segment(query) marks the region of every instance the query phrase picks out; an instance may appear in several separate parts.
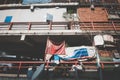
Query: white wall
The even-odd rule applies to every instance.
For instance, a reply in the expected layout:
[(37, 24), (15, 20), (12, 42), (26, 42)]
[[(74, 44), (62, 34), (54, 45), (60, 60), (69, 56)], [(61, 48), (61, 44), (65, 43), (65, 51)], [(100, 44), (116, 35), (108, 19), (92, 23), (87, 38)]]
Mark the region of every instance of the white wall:
[(65, 20), (62, 16), (65, 11), (66, 13), (66, 9), (64, 8), (45, 8), (39, 9), (41, 8), (35, 8), (33, 12), (30, 11), (30, 9), (14, 9), (4, 10), (0, 10), (0, 22), (4, 22), (6, 16), (13, 16), (11, 23), (12, 22), (45, 22), (46, 20), (46, 14), (48, 13), (53, 15), (53, 21), (65, 21)]

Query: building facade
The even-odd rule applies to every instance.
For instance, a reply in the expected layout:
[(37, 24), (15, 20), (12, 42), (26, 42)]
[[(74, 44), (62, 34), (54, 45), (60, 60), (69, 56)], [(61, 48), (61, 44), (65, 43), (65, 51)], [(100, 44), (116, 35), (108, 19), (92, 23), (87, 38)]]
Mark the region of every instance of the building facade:
[[(57, 43), (58, 42), (65, 41), (67, 46), (69, 47), (78, 46), (96, 46), (101, 57), (101, 59), (109, 58), (109, 60), (104, 62), (100, 65), (104, 65), (105, 62), (107, 63), (107, 62), (111, 61), (111, 62), (107, 64), (119, 64), (119, 61), (120, 57), (118, 56), (117, 55), (118, 59), (114, 61), (113, 55), (117, 52), (119, 56), (120, 44), (120, 13), (120, 0), (44, 0), (46, 1), (38, 0), (7, 0), (1, 0), (0, 3), (0, 50), (1, 54), (5, 53), (9, 55), (16, 55), (16, 57), (15, 61), (28, 60), (38, 61), (40, 60), (44, 61), (45, 54), (45, 50), (48, 37), (52, 40)], [(101, 35), (101, 36), (108, 35), (107, 40), (105, 36), (104, 41), (106, 40), (106, 41), (103, 45), (95, 45), (94, 38), (97, 35)], [(112, 36), (112, 42), (110, 36)], [(5, 59), (1, 59), (2, 62)], [(8, 58), (7, 61), (9, 61)]]

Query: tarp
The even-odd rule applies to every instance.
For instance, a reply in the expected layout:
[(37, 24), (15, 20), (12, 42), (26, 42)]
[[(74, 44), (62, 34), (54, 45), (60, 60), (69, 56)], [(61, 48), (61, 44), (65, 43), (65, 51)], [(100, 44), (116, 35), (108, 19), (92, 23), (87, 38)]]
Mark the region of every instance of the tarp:
[(104, 44), (103, 36), (101, 35), (97, 35), (95, 36), (94, 37), (94, 42), (95, 46), (101, 45), (105, 45)]
[(110, 45), (111, 44), (112, 45), (114, 41), (114, 40), (113, 36), (107, 34), (103, 35), (99, 35), (101, 34), (94, 36), (94, 42), (95, 46)]
[[(58, 55), (65, 55), (65, 41), (62, 42), (61, 43), (57, 43), (55, 44), (55, 42), (52, 41), (49, 38), (47, 39), (46, 50), (45, 50), (45, 54), (47, 55), (45, 57), (46, 60), (49, 60), (51, 55), (58, 54)], [(50, 56), (48, 56), (49, 54)], [(51, 55), (50, 55), (51, 54)]]
[(48, 3), (52, 1), (53, 0), (23, 0), (22, 4), (30, 4), (43, 3)]
[[(75, 49), (74, 52), (72, 52), (71, 56), (69, 55), (64, 56), (56, 55), (53, 56), (58, 57), (54, 59), (56, 60), (56, 59), (60, 60), (60, 59), (65, 60), (73, 60), (78, 59), (82, 58), (80, 59), (85, 58), (91, 58), (95, 57), (96, 53), (95, 48), (93, 47), (79, 47), (79, 49), (77, 49), (73, 48)], [(59, 57), (59, 59), (57, 58)], [(77, 48), (78, 48), (78, 47), (77, 46)]]
[(65, 60), (69, 60), (76, 59), (86, 56), (88, 56), (88, 52), (86, 48), (81, 48), (83, 49), (79, 49), (74, 51), (72, 56), (71, 57), (65, 56), (67, 57), (61, 57), (58, 55), (54, 55), (57, 57), (59, 56), (61, 58), (59, 59)]
[(103, 35), (103, 40), (105, 41), (114, 42), (114, 40), (113, 36), (109, 35), (105, 34), (107, 35)]
[(58, 44), (54, 44), (48, 37), (47, 41), (45, 53), (48, 54), (55, 54), (64, 55), (65, 53), (65, 41), (64, 41), (59, 44), (57, 43)]

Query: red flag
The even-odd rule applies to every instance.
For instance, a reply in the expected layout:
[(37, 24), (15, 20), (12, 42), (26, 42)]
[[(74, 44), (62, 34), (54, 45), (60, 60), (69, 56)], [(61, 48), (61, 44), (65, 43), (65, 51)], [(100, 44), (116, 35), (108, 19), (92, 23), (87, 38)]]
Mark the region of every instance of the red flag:
[(53, 43), (48, 37), (47, 41), (45, 53), (48, 54), (55, 54), (64, 55), (65, 53), (65, 41), (64, 41), (61, 43), (57, 45), (58, 44), (53, 44)]

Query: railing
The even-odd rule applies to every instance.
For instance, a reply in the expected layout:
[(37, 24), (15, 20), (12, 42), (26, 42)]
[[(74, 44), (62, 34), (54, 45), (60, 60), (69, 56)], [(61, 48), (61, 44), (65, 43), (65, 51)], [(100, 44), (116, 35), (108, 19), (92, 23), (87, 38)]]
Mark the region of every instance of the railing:
[[(45, 64), (45, 68), (48, 69), (52, 67), (54, 67), (50, 65), (54, 63), (55, 62), (51, 62), (39, 61), (0, 61), (1, 65), (3, 63), (8, 64), (12, 64), (12, 67), (10, 68), (15, 69), (19, 71), (22, 69), (28, 69), (29, 67), (36, 66), (36, 67), (40, 65), (41, 64)], [(82, 63), (86, 68), (91, 69), (89, 68), (96, 69), (98, 68), (97, 63), (96, 61), (88, 61), (86, 62), (82, 62)], [(66, 62), (62, 61), (64, 62), (60, 62), (60, 64), (64, 64), (62, 65), (67, 64), (69, 65), (67, 67), (63, 66), (62, 67), (60, 66), (56, 67), (59, 68), (67, 68), (71, 69), (73, 64), (74, 65), (80, 64), (80, 62), (78, 61), (67, 61), (69, 62), (65, 61)], [(115, 62), (101, 61), (100, 64), (102, 69), (106, 68), (105, 67), (105, 65), (118, 65), (116, 64), (120, 65), (120, 62)], [(4, 67), (6, 66), (0, 66), (0, 68)]]
[(0, 30), (65, 30), (69, 29), (67, 28), (72, 29), (73, 25), (75, 27), (79, 27), (79, 25), (77, 24), (75, 25), (74, 23), (74, 25), (70, 23), (66, 22), (54, 22), (50, 23), (44, 22), (14, 22), (10, 23), (0, 23)]
[[(11, 64), (17, 64), (12, 66), (14, 68), (22, 69), (20, 68), (27, 68), (34, 65), (39, 66), (41, 64), (45, 64), (46, 66), (44, 67), (49, 68), (51, 63), (52, 64), (55, 62), (51, 62), (39, 61), (0, 61), (1, 65), (2, 63)], [(120, 64), (120, 62), (112, 62), (106, 61), (102, 61), (99, 63), (103, 66), (104, 65), (108, 65), (106, 64), (111, 65), (109, 64), (113, 65), (116, 64)], [(69, 64), (76, 65), (80, 63), (79, 61), (63, 61), (59, 63), (62, 64)], [(98, 63), (95, 61), (88, 61), (86, 62), (82, 62), (82, 64), (87, 65), (92, 65), (90, 64), (95, 65), (98, 66), (96, 64)], [(25, 64), (25, 65), (24, 66), (24, 64)], [(1, 66), (0, 65), (0, 67), (1, 67)]]
[(119, 31), (120, 29), (120, 22), (53, 22), (49, 23), (45, 22), (13, 22), (11, 23), (0, 23), (0, 30), (92, 30), (94, 31), (99, 30), (104, 31), (108, 30), (113, 31)]
[[(60, 66), (60, 65), (56, 67), (54, 65), (52, 66), (50, 65), (54, 63), (53, 62), (36, 61), (0, 61), (0, 63), (17, 64), (11, 67), (12, 71), (11, 74), (12, 73), (13, 74), (17, 74), (13, 76), (19, 78), (20, 78), (21, 73), (22, 74), (23, 74), (27, 75), (24, 77), (27, 77), (28, 68), (32, 68), (35, 64), (36, 68), (42, 64), (45, 64), (45, 71), (48, 73), (46, 74), (47, 76), (48, 77), (50, 73), (51, 75), (53, 71), (54, 72), (53, 70), (52, 72), (48, 69), (59, 70), (57, 69), (61, 70), (64, 70), (64, 73), (68, 73), (69, 74), (70, 72), (74, 72), (74, 78), (77, 79), (78, 77), (79, 76), (75, 77), (78, 73), (76, 75), (75, 72), (78, 70), (74, 68), (73, 69), (73, 65), (77, 66), (77, 65), (81, 64), (80, 62), (76, 61), (65, 62), (61, 62), (59, 63), (63, 65)], [(99, 67), (98, 68), (97, 63), (96, 61), (92, 62), (88, 61), (90, 62), (84, 62), (82, 63), (84, 66), (84, 71), (86, 71), (86, 68), (91, 69), (94, 71), (94, 70), (96, 71), (98, 75), (95, 75), (100, 79), (98, 80), (103, 80), (103, 74), (102, 70), (106, 69), (105, 68), (105, 65), (110, 65), (114, 66), (109, 68), (112, 70), (115, 69), (115, 65), (120, 65), (120, 62), (100, 62), (101, 67)], [(10, 74), (10, 73), (6, 73), (5, 73), (6, 75), (7, 74), (6, 78), (7, 76), (8, 78), (8, 74)], [(90, 78), (86, 76), (85, 78)], [(46, 80), (49, 80), (47, 77)], [(93, 78), (96, 76), (91, 77)], [(49, 78), (53, 78), (51, 77), (49, 77)], [(74, 69), (73, 71), (71, 70)], [(4, 73), (3, 72), (3, 76), (4, 74)], [(11, 76), (13, 75), (9, 75)], [(59, 76), (58, 78), (60, 78)]]
[(118, 22), (83, 22), (85, 23), (80, 23), (80, 27), (81, 26), (80, 28), (83, 30), (95, 30), (108, 31), (108, 30), (113, 31), (119, 31), (120, 29), (120, 23)]

